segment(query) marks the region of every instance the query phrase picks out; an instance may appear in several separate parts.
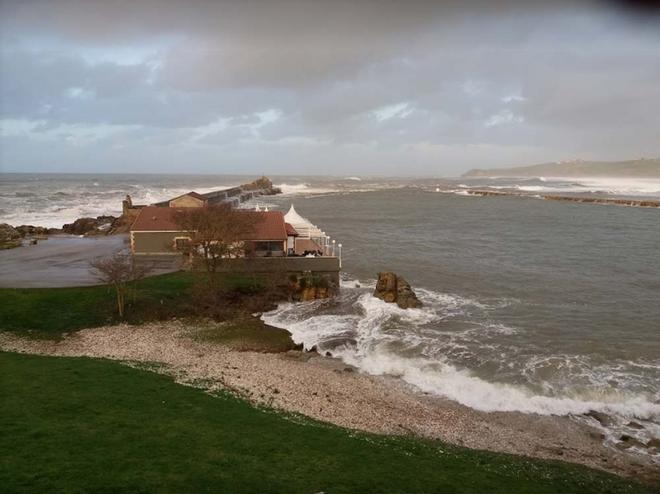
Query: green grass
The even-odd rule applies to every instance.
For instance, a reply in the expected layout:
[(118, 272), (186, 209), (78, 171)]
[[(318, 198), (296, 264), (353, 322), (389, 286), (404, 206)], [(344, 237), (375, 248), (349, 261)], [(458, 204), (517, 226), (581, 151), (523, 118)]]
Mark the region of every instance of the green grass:
[(578, 466), (468, 450), (435, 442), (356, 433), (302, 418), (258, 409), (228, 394), (213, 397), (200, 390), (175, 384), (167, 377), (101, 360), (45, 357), (0, 353), (0, 491), (4, 492), (137, 492), (316, 493), (499, 493), (604, 493), (651, 492), (638, 484)]
[[(37, 336), (58, 336), (64, 332), (118, 322), (114, 289), (107, 286), (93, 286), (89, 287), (13, 289), (5, 288), (0, 289), (0, 329), (21, 332), (31, 332)], [(135, 299), (131, 298), (127, 301), (127, 322), (137, 323), (153, 319), (163, 318), (181, 311), (190, 303), (189, 289), (193, 282), (191, 273), (180, 272), (146, 278), (136, 283)]]
[[(89, 287), (16, 289), (0, 288), (0, 330), (8, 330), (37, 337), (56, 338), (66, 332), (120, 322), (117, 315), (114, 288), (106, 286)], [(191, 272), (178, 272), (145, 278), (135, 284), (135, 298), (128, 296), (125, 322), (133, 324), (176, 317), (196, 316), (196, 312), (191, 299), (194, 276)], [(253, 279), (237, 276), (223, 276), (222, 285), (228, 292), (238, 297), (251, 294), (259, 290), (259, 285)]]
[(296, 348), (289, 332), (283, 329), (269, 326), (258, 318), (250, 316), (243, 316), (224, 322), (210, 325), (197, 333), (195, 337), (202, 340), (225, 345), (240, 351), (252, 351), (270, 353), (276, 353), (285, 352)]

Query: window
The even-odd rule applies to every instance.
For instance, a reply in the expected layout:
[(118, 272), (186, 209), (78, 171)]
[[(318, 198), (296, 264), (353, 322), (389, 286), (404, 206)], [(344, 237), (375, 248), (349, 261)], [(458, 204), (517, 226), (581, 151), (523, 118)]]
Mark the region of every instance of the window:
[(259, 242), (255, 242), (255, 251), (283, 251), (283, 242), (273, 241), (261, 241)]
[(191, 239), (188, 237), (175, 237), (174, 241), (174, 245), (176, 251), (182, 251), (187, 252), (190, 248)]

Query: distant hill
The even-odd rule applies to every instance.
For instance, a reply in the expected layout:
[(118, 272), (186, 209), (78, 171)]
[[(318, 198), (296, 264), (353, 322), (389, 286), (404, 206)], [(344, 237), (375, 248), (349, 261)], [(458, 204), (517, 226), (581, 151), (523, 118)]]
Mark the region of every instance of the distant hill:
[(541, 176), (558, 177), (619, 177), (642, 178), (660, 178), (660, 158), (613, 162), (599, 161), (576, 161), (547, 163), (521, 167), (486, 169), (473, 169), (462, 175), (464, 177), (537, 177)]

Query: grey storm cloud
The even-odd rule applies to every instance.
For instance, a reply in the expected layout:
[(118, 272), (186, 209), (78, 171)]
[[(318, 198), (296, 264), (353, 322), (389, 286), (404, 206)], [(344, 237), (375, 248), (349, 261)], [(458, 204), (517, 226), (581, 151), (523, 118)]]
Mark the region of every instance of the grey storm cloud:
[(660, 20), (654, 12), (640, 12), (620, 3), (588, 2), (529, 2), (259, 1), (229, 2), (169, 0), (128, 2), (129, 1), (0, 1), (0, 101), (1, 123), (0, 170), (94, 171), (99, 170), (129, 171), (139, 161), (145, 171), (262, 171), (288, 173), (321, 172), (323, 163), (340, 173), (454, 175), (472, 166), (501, 166), (576, 157), (614, 159), (660, 154)]

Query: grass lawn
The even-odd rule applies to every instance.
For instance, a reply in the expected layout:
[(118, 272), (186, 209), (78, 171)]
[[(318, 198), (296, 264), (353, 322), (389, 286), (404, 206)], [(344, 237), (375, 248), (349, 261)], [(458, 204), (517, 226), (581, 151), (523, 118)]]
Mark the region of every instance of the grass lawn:
[(207, 328), (200, 330), (195, 337), (201, 340), (218, 343), (239, 351), (252, 351), (268, 353), (279, 353), (298, 348), (294, 343), (289, 332), (283, 329), (266, 325), (258, 318), (246, 315), (220, 323), (208, 324)]
[(435, 442), (355, 433), (332, 426), (256, 408), (227, 394), (215, 398), (200, 390), (175, 384), (167, 377), (101, 360), (41, 357), (0, 352), (0, 490), (4, 492), (180, 492), (329, 493), (497, 493), (598, 493), (651, 492), (620, 478), (576, 466), (468, 450)]
[[(55, 288), (36, 288), (22, 289), (0, 288), (0, 330), (9, 330), (38, 337), (57, 338), (64, 332), (120, 322), (117, 315), (114, 288), (106, 286)], [(134, 284), (135, 298), (127, 298), (126, 322), (133, 324), (176, 317), (195, 316), (195, 310), (192, 306), (191, 293), (195, 275), (189, 272), (178, 272), (146, 278)], [(237, 295), (250, 290), (255, 281), (246, 278), (224, 276), (222, 281), (226, 289)]]
[[(119, 322), (116, 312), (116, 301), (113, 287), (102, 286), (61, 288), (34, 288), (22, 289), (0, 288), (0, 328), (24, 333), (30, 331), (36, 336), (58, 336), (63, 332)], [(127, 322), (136, 323), (170, 316), (185, 309), (190, 302), (189, 290), (193, 281), (191, 272), (179, 272), (147, 278), (136, 283), (135, 298), (127, 300)]]

